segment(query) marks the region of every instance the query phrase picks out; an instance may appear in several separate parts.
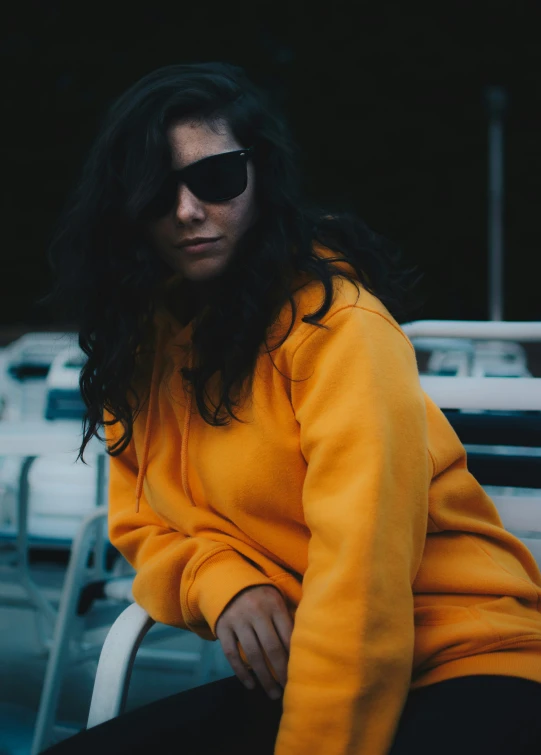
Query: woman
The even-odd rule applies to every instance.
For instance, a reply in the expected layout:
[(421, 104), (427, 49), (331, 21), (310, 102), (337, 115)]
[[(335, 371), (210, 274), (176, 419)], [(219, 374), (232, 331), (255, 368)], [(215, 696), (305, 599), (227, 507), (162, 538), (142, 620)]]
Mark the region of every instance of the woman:
[(70, 300), (87, 360), (80, 382), (88, 411), (81, 451), (103, 423), (110, 455), (110, 540), (136, 569), (133, 595), (155, 620), (219, 640), (236, 676), (163, 700), (69, 739), (48, 753), (97, 752), (276, 753), (280, 755), (418, 753), (534, 753), (541, 740), (541, 575), (530, 552), (503, 528), (494, 505), (467, 470), (465, 451), (442, 413), (421, 390), (413, 348), (398, 325), (407, 284), (386, 244), (354, 216), (309, 207), (299, 187), (291, 138), (264, 95), (233, 65), (208, 63), (165, 67), (138, 82), (112, 106), (88, 160), (79, 188), (53, 245), (51, 260), (57, 276), (57, 300)]

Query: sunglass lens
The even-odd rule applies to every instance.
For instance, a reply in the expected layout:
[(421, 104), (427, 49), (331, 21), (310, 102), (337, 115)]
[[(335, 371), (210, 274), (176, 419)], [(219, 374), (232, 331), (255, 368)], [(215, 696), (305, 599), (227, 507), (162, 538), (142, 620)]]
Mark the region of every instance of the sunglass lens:
[(215, 202), (228, 200), (238, 196), (245, 191), (247, 184), (246, 156), (242, 153), (232, 152), (206, 158), (188, 167), (184, 172), (184, 179), (192, 192), (203, 201)]

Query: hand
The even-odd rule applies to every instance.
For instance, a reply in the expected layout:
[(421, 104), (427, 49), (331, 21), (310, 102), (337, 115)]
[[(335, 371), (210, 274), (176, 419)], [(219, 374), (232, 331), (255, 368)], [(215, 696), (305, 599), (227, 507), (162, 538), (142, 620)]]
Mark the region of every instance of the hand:
[(265, 652), (279, 682), (284, 688), (287, 680), (287, 667), (293, 623), (281, 594), (277, 588), (269, 585), (259, 585), (243, 590), (229, 603), (220, 616), (216, 625), (216, 633), (226, 657), (239, 680), (249, 689), (254, 689), (255, 685), (252, 676), (240, 657), (237, 641), (241, 644), (244, 654), (267, 694), (272, 699), (278, 699), (281, 694), (281, 689), (274, 679), (264, 657)]

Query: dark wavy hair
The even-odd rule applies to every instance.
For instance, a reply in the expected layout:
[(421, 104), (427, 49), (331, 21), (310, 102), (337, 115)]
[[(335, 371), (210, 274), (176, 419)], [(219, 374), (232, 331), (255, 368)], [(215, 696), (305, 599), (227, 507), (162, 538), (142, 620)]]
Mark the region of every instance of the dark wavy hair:
[[(353, 266), (362, 284), (377, 296), (399, 321), (417, 304), (411, 294), (419, 275), (401, 266), (400, 251), (350, 212), (331, 212), (307, 200), (302, 191), (297, 148), (284, 119), (266, 93), (249, 80), (241, 67), (220, 62), (169, 65), (150, 73), (133, 85), (112, 104), (105, 116), (77, 184), (57, 224), (47, 255), (55, 283), (51, 291), (41, 302), (53, 303), (56, 311), (76, 323), (80, 346), (88, 357), (80, 374), (80, 389), (87, 409), (83, 421), (83, 437), (78, 460), (93, 435), (105, 424), (103, 413), (107, 409), (125, 432), (106, 452), (118, 456), (131, 441), (134, 421), (143, 404), (134, 379), (145, 344), (164, 282), (173, 272), (149, 247), (144, 234), (144, 212), (170, 170), (171, 156), (166, 130), (176, 120), (184, 117), (209, 123), (225, 121), (241, 147), (253, 147), (258, 220), (244, 237), (203, 314), (194, 318), (192, 342), (195, 367), (181, 369), (186, 387), (194, 393), (198, 409), (205, 422), (218, 427), (230, 423), (229, 417), (239, 421), (234, 412), (244, 381), (252, 376), (259, 350), (266, 341), (267, 330), (288, 299), (292, 308), (292, 322), (276, 349), (286, 340), (297, 317), (292, 285), (301, 271), (323, 283), (326, 298), (318, 311), (303, 317), (305, 322), (324, 328), (318, 321), (329, 311), (333, 296), (333, 275), (353, 279), (332, 265), (336, 258), (321, 259), (313, 252), (314, 241), (341, 255)], [(206, 402), (208, 381), (218, 372), (221, 380), (219, 402), (210, 409)], [(190, 291), (176, 291), (177, 303), (189, 302)]]

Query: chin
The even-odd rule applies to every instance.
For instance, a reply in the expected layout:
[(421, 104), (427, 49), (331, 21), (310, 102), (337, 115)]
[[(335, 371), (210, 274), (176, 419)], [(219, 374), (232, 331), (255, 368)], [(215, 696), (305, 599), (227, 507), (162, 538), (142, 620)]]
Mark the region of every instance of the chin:
[(227, 260), (221, 259), (204, 259), (194, 260), (192, 264), (184, 264), (182, 272), (188, 280), (199, 281), (211, 280), (221, 275), (227, 264)]

